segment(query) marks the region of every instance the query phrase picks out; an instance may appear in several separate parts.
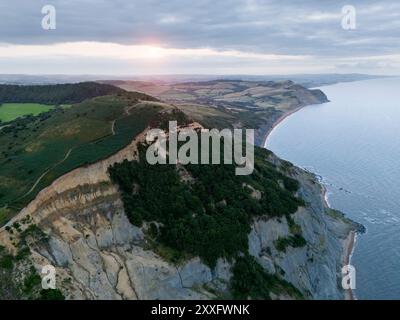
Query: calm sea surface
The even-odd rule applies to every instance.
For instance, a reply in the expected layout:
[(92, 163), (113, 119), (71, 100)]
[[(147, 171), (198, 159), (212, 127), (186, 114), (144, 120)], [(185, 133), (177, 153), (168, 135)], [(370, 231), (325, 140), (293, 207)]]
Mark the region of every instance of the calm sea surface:
[(358, 236), (354, 253), (351, 262), (356, 268), (356, 287), (355, 294), (358, 299), (400, 299), (400, 78), (391, 78), (338, 84), (319, 88), (329, 97), (330, 103), (306, 107), (286, 119), (272, 132), (267, 141), (266, 146), (282, 158), (288, 160), (321, 176), (327, 188), (329, 202), (331, 206), (344, 212), (352, 219), (363, 224), (368, 229), (366, 234)]

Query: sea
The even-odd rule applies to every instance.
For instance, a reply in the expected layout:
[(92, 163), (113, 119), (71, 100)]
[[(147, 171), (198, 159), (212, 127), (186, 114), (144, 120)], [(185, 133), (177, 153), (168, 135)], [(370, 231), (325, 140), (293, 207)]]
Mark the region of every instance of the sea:
[(317, 174), (327, 189), (327, 196), (330, 206), (343, 212), (350, 218), (364, 225), (367, 233), (357, 236), (355, 247), (351, 260), (356, 272), (356, 287), (354, 291), (356, 299), (400, 299), (400, 78), (380, 78), (378, 79), (335, 84), (318, 88), (326, 94), (330, 102), (306, 107), (288, 117), (275, 128), (269, 136), (265, 146), (280, 157)]

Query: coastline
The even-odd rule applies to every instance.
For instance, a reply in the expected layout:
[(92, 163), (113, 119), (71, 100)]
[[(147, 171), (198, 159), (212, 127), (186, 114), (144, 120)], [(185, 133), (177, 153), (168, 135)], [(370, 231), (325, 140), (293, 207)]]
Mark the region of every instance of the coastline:
[[(350, 230), (349, 234), (347, 236), (343, 242), (342, 262), (342, 266), (350, 265), (351, 263), (351, 258), (353, 254), (355, 247), (356, 237), (357, 231), (355, 230)], [(331, 208), (330, 203), (329, 205), (327, 194), (327, 190), (325, 186), (320, 182), (321, 188), (321, 193), (324, 205), (328, 208)], [(355, 296), (352, 289), (347, 289), (349, 290), (344, 290), (345, 301), (346, 300), (356, 300)]]
[[(351, 264), (351, 258), (355, 248), (356, 237), (357, 231), (351, 229), (349, 233), (343, 242), (342, 261), (343, 266)], [(288, 117), (297, 112), (307, 106), (302, 106), (296, 108), (293, 110), (284, 114), (280, 117), (277, 120), (268, 131), (264, 134), (262, 146), (266, 149), (266, 143), (268, 138), (275, 128)], [(326, 187), (320, 181), (321, 190), (321, 194), (323, 203), (326, 208), (331, 208), (328, 200)], [(344, 290), (345, 300), (356, 300), (353, 292), (350, 288), (349, 290)]]
[(282, 116), (278, 118), (269, 130), (267, 130), (263, 137), (262, 144), (262, 145), (265, 149), (266, 147), (265, 145), (269, 136), (276, 127), (288, 117), (297, 112), (307, 106), (300, 106), (302, 107), (298, 107), (291, 111), (283, 114)]

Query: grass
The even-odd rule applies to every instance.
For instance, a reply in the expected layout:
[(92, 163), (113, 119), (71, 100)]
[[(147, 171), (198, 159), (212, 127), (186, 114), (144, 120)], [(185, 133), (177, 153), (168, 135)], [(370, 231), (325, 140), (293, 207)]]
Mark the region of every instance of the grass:
[[(0, 208), (8, 207), (8, 211), (0, 210), (0, 225), (31, 201), (39, 191), (47, 186), (60, 176), (80, 166), (95, 162), (116, 152), (128, 144), (138, 133), (142, 132), (163, 107), (149, 103), (137, 103), (137, 98), (132, 92), (127, 94), (99, 97), (91, 99), (67, 108), (55, 108), (35, 117), (30, 116), (12, 121), (9, 126), (1, 129), (0, 142)], [(125, 113), (127, 107), (131, 107), (129, 114)], [(113, 121), (115, 134), (111, 130)]]
[(153, 251), (155, 253), (167, 261), (173, 264), (178, 266), (181, 265), (186, 261), (193, 257), (192, 255), (185, 253), (175, 249), (153, 240), (149, 238), (147, 238), (147, 245), (146, 249)]
[(33, 115), (35, 116), (41, 113), (51, 110), (55, 106), (33, 103), (7, 103), (0, 105), (0, 122), (8, 122), (16, 119), (23, 116), (28, 115)]
[(208, 106), (197, 104), (179, 104), (179, 108), (190, 118), (201, 123), (204, 126), (208, 128), (215, 128), (221, 130), (227, 128), (233, 128), (239, 124), (245, 128), (257, 128), (263, 122), (263, 118), (272, 116), (272, 114), (277, 112), (275, 109), (270, 109), (258, 112), (255, 112), (244, 109), (237, 109), (240, 111), (233, 112), (230, 110), (222, 108), (211, 108)]
[(8, 221), (8, 217), (9, 211), (8, 212), (7, 208), (3, 207), (4, 208), (0, 208), (0, 225), (4, 225)]

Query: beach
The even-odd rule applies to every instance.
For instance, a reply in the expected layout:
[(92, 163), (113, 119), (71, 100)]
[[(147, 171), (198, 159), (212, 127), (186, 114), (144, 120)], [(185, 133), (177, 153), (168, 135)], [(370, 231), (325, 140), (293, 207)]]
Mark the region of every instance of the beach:
[(302, 106), (297, 108), (296, 108), (293, 110), (284, 114), (279, 118), (277, 120), (272, 126), (269, 130), (267, 130), (265, 134), (264, 134), (262, 146), (265, 147), (266, 142), (269, 136), (276, 127), (283, 121), (288, 117), (293, 114), (305, 107), (306, 106)]

